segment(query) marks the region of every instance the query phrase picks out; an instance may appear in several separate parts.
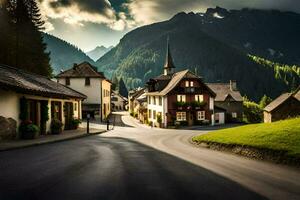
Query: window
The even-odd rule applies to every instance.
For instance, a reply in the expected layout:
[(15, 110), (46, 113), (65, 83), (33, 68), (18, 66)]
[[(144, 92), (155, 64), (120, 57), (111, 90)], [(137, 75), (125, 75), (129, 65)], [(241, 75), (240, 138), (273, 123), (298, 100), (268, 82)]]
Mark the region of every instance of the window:
[(192, 80), (190, 83), (190, 87), (193, 87), (194, 86), (194, 82)]
[(176, 112), (176, 120), (179, 121), (186, 121), (186, 112)]
[(195, 101), (202, 102), (203, 102), (203, 95), (195, 95)]
[(70, 78), (67, 77), (65, 80), (65, 85), (70, 85)]
[(162, 97), (159, 97), (159, 104), (161, 107), (162, 103)]
[(91, 78), (87, 77), (85, 79), (85, 85), (88, 86), (90, 85), (90, 79)]
[(149, 109), (149, 118), (152, 118), (152, 111), (153, 110)]
[(198, 120), (205, 120), (205, 111), (198, 111), (198, 117), (197, 115)]
[(237, 113), (235, 112), (232, 113), (232, 118), (237, 118)]
[(154, 106), (156, 104), (155, 99), (155, 97), (152, 97), (152, 100), (151, 100)]
[(154, 109), (153, 114), (153, 119), (156, 119), (156, 111)]
[(151, 104), (149, 95), (147, 98), (148, 105), (149, 104), (150, 105)]
[(74, 103), (74, 111), (77, 111), (77, 103)]
[(186, 102), (186, 96), (184, 95), (177, 95), (177, 101), (180, 102)]
[(185, 81), (185, 87), (189, 87), (189, 81)]

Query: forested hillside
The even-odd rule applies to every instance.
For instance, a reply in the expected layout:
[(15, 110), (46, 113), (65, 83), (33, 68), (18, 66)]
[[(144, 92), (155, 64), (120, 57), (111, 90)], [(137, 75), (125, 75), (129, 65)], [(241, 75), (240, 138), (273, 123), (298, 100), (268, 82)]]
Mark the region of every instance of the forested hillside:
[(52, 71), (49, 62), (49, 55), (45, 52), (46, 46), (43, 42), (41, 31), (43, 30), (44, 21), (43, 23), (42, 18), (36, 0), (19, 1), (9, 0), (1, 1), (0, 2), (0, 64), (4, 64), (38, 74), (51, 77)]
[(83, 51), (71, 44), (58, 38), (48, 34), (43, 34), (44, 38), (44, 41), (47, 45), (47, 51), (48, 53), (49, 51), (51, 60), (50, 59), (51, 66), (53, 69), (53, 73), (56, 74), (60, 72), (61, 70), (65, 70), (73, 66), (74, 63), (80, 63), (86, 61), (92, 63), (90, 64), (94, 64), (94, 61), (86, 55)]
[[(115, 74), (118, 78), (122, 77), (128, 88), (143, 86), (149, 78), (161, 74), (166, 51), (166, 45), (167, 37), (170, 37), (170, 42), (171, 50), (177, 70), (188, 69), (195, 71), (207, 82), (227, 82), (231, 79), (237, 80), (238, 86), (243, 94), (254, 100), (258, 100), (265, 94), (272, 97), (278, 96), (281, 92), (286, 91), (291, 89), (291, 85), (286, 83), (282, 78), (277, 78), (274, 70), (259, 63), (248, 57), (248, 53), (263, 57), (291, 65), (300, 64), (299, 57), (300, 47), (294, 44), (300, 43), (300, 38), (295, 36), (300, 35), (300, 31), (299, 27), (294, 27), (294, 24), (300, 24), (300, 14), (272, 11), (250, 10), (245, 9), (238, 11), (230, 11), (220, 8), (210, 9), (205, 13), (179, 13), (170, 20), (142, 27), (134, 30), (125, 35), (117, 46), (97, 61), (97, 66), (109, 76)], [(288, 32), (282, 31), (280, 27), (284, 27)], [(298, 75), (292, 74), (292, 78)], [(277, 20), (274, 26), (274, 20)]]

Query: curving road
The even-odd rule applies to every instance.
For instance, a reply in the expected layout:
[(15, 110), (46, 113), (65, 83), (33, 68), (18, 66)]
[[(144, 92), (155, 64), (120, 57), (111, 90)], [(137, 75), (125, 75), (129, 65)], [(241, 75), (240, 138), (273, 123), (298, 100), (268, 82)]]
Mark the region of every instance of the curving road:
[[(46, 199), (86, 200), (93, 199), (123, 199), (127, 200), (142, 199), (150, 200), (163, 199), (186, 199), (190, 200), (199, 199), (300, 199), (299, 170), (283, 166), (246, 159), (241, 157), (210, 150), (199, 148), (190, 144), (189, 140), (193, 135), (207, 132), (205, 131), (169, 130), (150, 128), (142, 125), (123, 113), (117, 113), (115, 129), (102, 135), (89, 137), (57, 143), (4, 152), (0, 152), (0, 199), (6, 200), (17, 199), (25, 200)], [(90, 124), (96, 128), (104, 125)]]
[(103, 136), (108, 137), (118, 137), (130, 139), (146, 145), (179, 158), (198, 166), (204, 168), (221, 176), (229, 179), (240, 184), (249, 189), (270, 199), (300, 199), (300, 170), (296, 168), (286, 166), (272, 163), (254, 160), (231, 154), (212, 150), (195, 146), (190, 143), (191, 138), (196, 135), (207, 133), (210, 130), (199, 130), (195, 131), (191, 130), (171, 130), (152, 128), (139, 123), (125, 113), (117, 113), (119, 120), (135, 128), (120, 128), (116, 127), (114, 131), (105, 133)]

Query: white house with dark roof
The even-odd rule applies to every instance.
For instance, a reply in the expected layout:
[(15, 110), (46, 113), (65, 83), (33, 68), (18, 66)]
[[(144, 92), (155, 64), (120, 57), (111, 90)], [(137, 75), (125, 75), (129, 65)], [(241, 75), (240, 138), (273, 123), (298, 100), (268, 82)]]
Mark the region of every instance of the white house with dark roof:
[(175, 72), (175, 68), (168, 43), (165, 64), (163, 68), (163, 74), (157, 77), (150, 79), (147, 83), (147, 90), (146, 94), (147, 98), (148, 120), (150, 122), (155, 126), (160, 126), (165, 127), (172, 126), (178, 123), (182, 125), (187, 125), (210, 124), (214, 125), (214, 99), (216, 95), (203, 81), (202, 78), (187, 70)]
[(97, 71), (97, 68), (93, 66), (88, 62), (84, 62), (80, 64), (74, 64), (74, 66), (68, 70), (62, 72), (56, 76), (57, 82), (67, 86), (86, 95), (87, 99), (83, 102), (82, 109), (84, 118), (89, 113), (93, 118), (99, 116), (101, 120), (106, 118), (111, 112), (111, 104), (110, 100), (111, 92), (111, 82), (105, 77), (103, 73)]
[[(50, 124), (52, 119), (59, 119), (64, 125), (64, 129), (68, 129), (73, 118), (81, 119), (81, 114), (82, 102), (86, 97), (85, 95), (61, 84), (53, 81), (46, 77), (30, 73), (22, 70), (7, 66), (0, 65), (0, 116), (12, 120), (16, 122), (17, 126), (20, 125), (21, 104), (20, 101), (25, 102), (26, 108), (26, 114), (25, 118), (41, 128), (41, 132), (45, 134), (50, 131)], [(43, 113), (48, 112), (49, 119), (46, 121), (42, 120)]]

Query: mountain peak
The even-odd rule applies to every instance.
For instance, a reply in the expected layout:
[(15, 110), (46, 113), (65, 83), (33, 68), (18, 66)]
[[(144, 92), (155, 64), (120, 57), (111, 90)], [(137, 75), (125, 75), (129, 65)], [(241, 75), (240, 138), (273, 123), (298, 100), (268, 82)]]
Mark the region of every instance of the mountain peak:
[(102, 57), (105, 54), (113, 48), (113, 46), (107, 47), (106, 47), (102, 45), (100, 46), (98, 46), (94, 49), (88, 52), (86, 52), (87, 55), (95, 61)]

